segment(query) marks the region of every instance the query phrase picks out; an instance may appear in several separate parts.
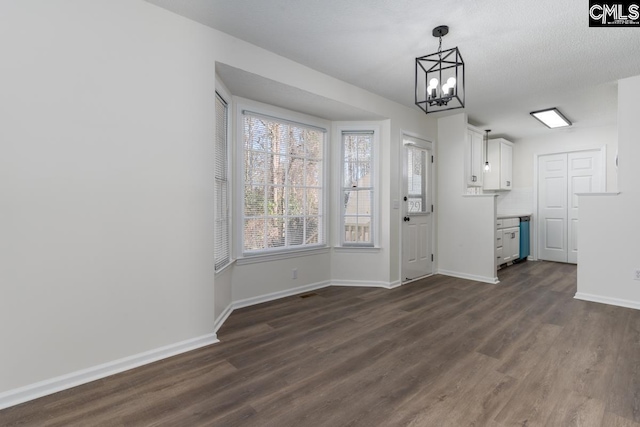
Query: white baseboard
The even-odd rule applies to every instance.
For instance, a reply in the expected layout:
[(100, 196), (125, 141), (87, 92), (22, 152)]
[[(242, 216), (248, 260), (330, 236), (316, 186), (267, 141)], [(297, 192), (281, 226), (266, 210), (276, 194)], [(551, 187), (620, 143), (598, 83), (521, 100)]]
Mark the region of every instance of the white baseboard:
[(233, 311), (233, 303), (230, 303), (223, 311), (220, 316), (217, 317), (214, 323), (214, 333), (217, 333), (218, 331)]
[(398, 282), (401, 284), (397, 285), (397, 286), (409, 284), (426, 278), (434, 276), (434, 275), (438, 273), (433, 273), (423, 276), (419, 277), (405, 281), (406, 282)]
[(634, 309), (640, 309), (640, 302), (636, 301), (620, 299), (602, 296), (577, 292), (574, 297), (576, 299), (592, 302), (600, 303)]
[(379, 288), (392, 289), (401, 285), (400, 281), (391, 282), (375, 281), (346, 280), (331, 281), (331, 286), (359, 287), (375, 287)]
[(242, 308), (291, 296), (327, 287), (331, 285), (331, 281), (320, 282), (272, 293), (260, 296), (248, 298), (236, 301), (231, 304), (232, 310)]
[(0, 410), (67, 389), (87, 383), (150, 363), (219, 342), (217, 334), (213, 333), (158, 348), (88, 368), (15, 389), (0, 393)]
[(393, 282), (390, 282), (389, 285), (389, 289), (393, 289), (401, 286), (404, 284), (400, 281), (402, 280), (397, 280)]
[(493, 284), (498, 284), (499, 282), (498, 277), (490, 277), (474, 275), (464, 273), (456, 272), (445, 270), (437, 270), (437, 274), (464, 279), (486, 283)]

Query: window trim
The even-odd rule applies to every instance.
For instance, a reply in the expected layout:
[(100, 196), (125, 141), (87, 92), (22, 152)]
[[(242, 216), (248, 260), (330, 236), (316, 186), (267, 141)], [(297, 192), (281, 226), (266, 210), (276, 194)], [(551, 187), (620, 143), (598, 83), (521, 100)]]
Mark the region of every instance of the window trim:
[[(215, 83), (215, 92), (214, 96), (219, 97), (222, 101), (226, 103), (227, 110), (226, 119), (226, 158), (227, 172), (226, 176), (227, 198), (227, 243), (228, 257), (226, 263), (216, 267), (216, 254), (214, 253), (214, 273), (220, 273), (234, 262), (233, 246), (233, 210), (233, 175), (232, 160), (233, 152), (232, 133), (233, 100), (229, 92), (219, 79), (216, 76)], [(214, 173), (214, 203), (217, 203), (217, 195), (215, 192), (215, 171)], [(216, 214), (216, 210), (214, 207), (214, 228), (217, 221)], [(214, 251), (217, 245), (215, 236), (214, 239)], [(217, 155), (214, 145), (214, 160)], [(217, 138), (217, 127), (215, 131)]]
[[(338, 143), (339, 147), (337, 155), (334, 159), (334, 163), (339, 170), (337, 181), (333, 187), (336, 192), (335, 202), (337, 207), (336, 211), (337, 219), (335, 222), (338, 226), (335, 232), (335, 243), (334, 248), (339, 249), (363, 250), (366, 251), (380, 249), (379, 243), (380, 203), (381, 180), (380, 165), (380, 138), (381, 126), (379, 122), (343, 122), (335, 127), (334, 138)], [(371, 227), (372, 239), (372, 243), (344, 242), (344, 210), (342, 200), (342, 196), (344, 177), (343, 165), (344, 149), (342, 135), (350, 132), (356, 133), (363, 132), (369, 132), (373, 133), (373, 142), (372, 154), (373, 158), (371, 167), (372, 171), (372, 179), (373, 199)]]
[[(235, 207), (239, 220), (235, 222), (235, 257), (238, 265), (254, 262), (258, 262), (297, 257), (304, 253), (317, 251), (328, 247), (328, 241), (330, 222), (328, 216), (330, 211), (329, 190), (330, 183), (329, 166), (331, 155), (329, 139), (330, 122), (320, 118), (251, 100), (243, 98), (235, 97), (234, 111), (236, 136), (234, 144), (236, 155), (236, 176), (237, 189), (233, 191), (236, 199)], [(243, 144), (244, 124), (243, 115), (245, 111), (249, 114), (317, 129), (324, 132), (323, 147), (322, 172), (323, 176), (322, 191), (323, 204), (320, 211), (322, 218), (322, 243), (284, 248), (265, 249), (252, 252), (244, 252), (244, 148)]]

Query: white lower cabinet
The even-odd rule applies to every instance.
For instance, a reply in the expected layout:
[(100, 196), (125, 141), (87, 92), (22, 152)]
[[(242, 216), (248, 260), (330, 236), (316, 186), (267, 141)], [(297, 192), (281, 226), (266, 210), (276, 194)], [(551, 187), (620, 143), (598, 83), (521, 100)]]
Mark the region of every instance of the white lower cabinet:
[(519, 218), (506, 218), (497, 220), (496, 243), (496, 252), (497, 264), (498, 266), (519, 259), (520, 239)]
[(519, 227), (515, 228), (503, 229), (503, 259), (502, 263), (505, 263), (519, 259), (520, 233)]

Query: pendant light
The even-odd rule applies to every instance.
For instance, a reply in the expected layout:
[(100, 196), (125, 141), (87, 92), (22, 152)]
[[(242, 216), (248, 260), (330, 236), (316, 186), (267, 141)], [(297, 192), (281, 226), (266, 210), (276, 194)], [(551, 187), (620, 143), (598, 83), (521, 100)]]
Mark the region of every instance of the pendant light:
[(489, 135), (490, 129), (486, 129), (488, 130), (485, 130), (484, 141), (484, 155), (485, 159), (484, 168), (484, 172), (490, 172), (491, 170), (491, 166), (488, 160), (488, 147)]
[(442, 37), (448, 34), (449, 26), (442, 25), (433, 29), (432, 36), (439, 38), (438, 52), (416, 58), (415, 63), (415, 104), (427, 113), (461, 108), (465, 107), (464, 62), (457, 47), (442, 51)]

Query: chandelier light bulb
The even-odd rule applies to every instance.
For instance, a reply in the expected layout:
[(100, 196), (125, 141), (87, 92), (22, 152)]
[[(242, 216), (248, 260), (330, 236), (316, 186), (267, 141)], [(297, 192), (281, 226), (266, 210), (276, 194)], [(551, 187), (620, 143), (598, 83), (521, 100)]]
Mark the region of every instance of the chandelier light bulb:
[(447, 83), (449, 86), (450, 87), (454, 88), (456, 84), (456, 80), (455, 77), (450, 77), (449, 79), (448, 77)]
[(436, 78), (432, 78), (429, 82), (429, 86), (432, 88), (437, 88), (438, 84), (438, 79)]
[(450, 87), (448, 83), (445, 83), (442, 87), (442, 94), (444, 95), (448, 95)]

